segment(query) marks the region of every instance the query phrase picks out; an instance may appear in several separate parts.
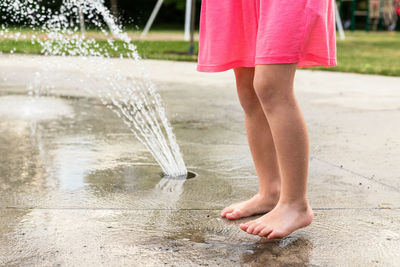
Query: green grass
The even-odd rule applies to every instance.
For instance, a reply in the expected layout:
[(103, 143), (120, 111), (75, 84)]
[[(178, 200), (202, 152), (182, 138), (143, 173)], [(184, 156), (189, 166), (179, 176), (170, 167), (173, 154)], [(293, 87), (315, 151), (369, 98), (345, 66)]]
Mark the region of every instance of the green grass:
[(160, 59), (182, 61), (197, 61), (198, 45), (196, 41), (195, 48), (195, 55), (188, 55), (189, 46), (188, 42), (182, 41), (138, 41), (134, 42), (140, 55), (144, 58), (151, 59)]
[(29, 54), (41, 54), (41, 52), (42, 48), (40, 44), (35, 42), (31, 42), (30, 40), (0, 40), (0, 51), (3, 53), (8, 53)]
[[(391, 76), (400, 76), (400, 33), (384, 33), (346, 32), (346, 40), (337, 40), (337, 54), (338, 66), (327, 69), (332, 71), (351, 72), (369, 74), (377, 74)], [(325, 69), (327, 68), (315, 67), (314, 69)]]
[[(140, 55), (146, 59), (158, 59), (182, 61), (197, 61), (197, 56), (188, 55), (188, 43), (183, 41), (136, 41), (135, 44)], [(0, 51), (4, 53), (25, 54), (42, 54), (42, 47), (38, 42), (33, 43), (29, 40), (0, 40)], [(120, 55), (129, 52), (121, 41), (115, 41), (116, 46), (118, 47), (118, 51), (116, 51), (104, 40), (98, 40), (99, 47), (103, 52), (107, 52), (112, 57), (120, 57)], [(197, 43), (196, 45), (195, 53), (197, 54)]]
[[(400, 33), (382, 33), (346, 32), (346, 40), (337, 40), (337, 50), (338, 66), (329, 68), (317, 67), (309, 68), (335, 71), (361, 73), (370, 74), (376, 74), (392, 76), (400, 76)], [(158, 59), (184, 61), (196, 61), (198, 57), (189, 55), (187, 53), (189, 47), (187, 42), (181, 41), (134, 41), (139, 53), (143, 58), (150, 59)], [(9, 53), (14, 50), (14, 53), (33, 54), (41, 54), (42, 49), (38, 43), (33, 43), (27, 40), (0, 40), (0, 51), (4, 53)], [(119, 48), (118, 52), (111, 49), (106, 40), (98, 40), (100, 48), (109, 52), (110, 56), (119, 57), (120, 52), (126, 52), (121, 42), (115, 41)], [(197, 53), (197, 42), (195, 49)]]

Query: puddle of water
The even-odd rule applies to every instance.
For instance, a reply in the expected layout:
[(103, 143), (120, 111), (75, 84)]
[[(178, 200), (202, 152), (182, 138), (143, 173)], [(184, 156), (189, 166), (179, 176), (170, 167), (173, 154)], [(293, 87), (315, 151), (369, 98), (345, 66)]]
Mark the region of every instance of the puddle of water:
[[(85, 177), (92, 169), (93, 163), (99, 155), (94, 152), (94, 141), (84, 137), (78, 137), (71, 140), (63, 140), (58, 142), (59, 148), (54, 151), (54, 164), (57, 168), (55, 175), (59, 181), (62, 189), (71, 190), (79, 189), (85, 185)], [(61, 141), (65, 145), (60, 145)]]
[[(246, 235), (239, 230), (236, 222), (227, 222), (219, 218), (219, 210), (223, 204), (249, 196), (256, 188), (256, 178), (224, 177), (238, 170), (229, 168), (228, 163), (234, 166), (241, 160), (234, 161), (228, 156), (238, 151), (233, 146), (225, 146), (223, 151), (210, 156), (209, 147), (198, 145), (199, 153), (193, 156), (193, 161), (209, 166), (214, 159), (225, 164), (220, 168), (226, 175), (193, 167), (200, 176), (186, 181), (161, 179), (159, 174), (160, 169), (141, 145), (132, 138), (124, 126), (110, 111), (92, 101), (76, 99), (62, 101), (72, 109), (73, 117), (59, 116), (32, 124), (22, 119), (8, 119), (0, 121), (0, 147), (2, 158), (0, 177), (0, 198), (15, 193), (20, 202), (11, 204), (20, 207), (33, 206), (33, 209), (1, 209), (0, 224), (0, 244), (5, 244), (6, 263), (18, 265), (20, 258), (26, 264), (47, 265), (58, 263), (66, 265), (77, 265), (76, 259), (88, 265), (99, 259), (107, 266), (123, 258), (128, 265), (143, 263), (161, 265), (165, 263), (179, 265), (192, 264), (265, 266), (273, 262), (279, 266), (326, 265), (340, 265), (350, 260), (363, 266), (371, 265), (373, 260), (378, 260), (384, 265), (392, 259), (399, 259), (396, 255), (399, 245), (399, 239), (396, 213), (378, 210), (356, 211), (336, 210), (318, 211), (315, 222), (307, 229), (284, 240), (271, 242)], [(324, 192), (328, 183), (331, 194), (327, 201), (337, 198), (355, 202), (354, 192), (350, 191), (346, 194), (334, 187), (345, 175), (341, 174), (334, 182), (323, 180), (319, 182), (323, 187), (312, 190)], [(319, 179), (330, 170), (321, 168), (321, 175), (313, 175)], [(395, 203), (390, 198), (381, 204)], [(21, 131), (16, 135), (13, 127), (17, 127)], [(338, 184), (344, 192), (346, 184)], [(13, 202), (2, 201), (3, 206)], [(331, 196), (336, 192), (341, 193), (336, 197)], [(132, 162), (143, 164), (136, 167)], [(250, 169), (241, 163), (244, 170)]]
[(69, 117), (73, 117), (73, 109), (63, 100), (59, 98), (53, 97), (32, 97), (20, 95), (10, 95), (6, 96), (0, 96), (0, 115), (3, 119), (14, 120), (23, 120), (32, 122), (36, 121), (53, 120), (63, 116)]

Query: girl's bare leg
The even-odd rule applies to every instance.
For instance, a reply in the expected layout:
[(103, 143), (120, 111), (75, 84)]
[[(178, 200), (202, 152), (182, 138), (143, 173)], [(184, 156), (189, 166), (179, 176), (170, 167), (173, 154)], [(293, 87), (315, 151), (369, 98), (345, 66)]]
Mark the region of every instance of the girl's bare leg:
[(279, 169), (274, 145), (269, 125), (253, 86), (254, 76), (254, 68), (236, 68), (235, 73), (238, 96), (244, 111), (246, 132), (250, 149), (258, 177), (259, 183), (259, 192), (249, 200), (233, 204), (222, 211), (221, 216), (230, 219), (236, 219), (249, 216), (256, 214), (265, 213), (273, 209), (279, 198), (280, 184)]
[(241, 229), (255, 235), (266, 236), (269, 238), (281, 238), (288, 235), (295, 230), (309, 225), (313, 219), (313, 213), (306, 196), (306, 188), (308, 172), (309, 149), (308, 136), (305, 122), (294, 94), (293, 86), (296, 68), (297, 64), (279, 64), (275, 65), (256, 65), (255, 72), (254, 87), (270, 126), (277, 153), (281, 176), (281, 189), (279, 201), (273, 210), (258, 219), (240, 225)]

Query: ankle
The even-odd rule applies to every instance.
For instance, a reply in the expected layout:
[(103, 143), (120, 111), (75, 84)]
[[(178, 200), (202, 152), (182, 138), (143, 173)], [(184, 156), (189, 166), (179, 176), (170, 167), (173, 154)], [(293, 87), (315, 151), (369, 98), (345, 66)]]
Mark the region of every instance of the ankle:
[(262, 199), (270, 200), (272, 199), (276, 199), (278, 202), (280, 195), (280, 187), (278, 186), (274, 186), (276, 187), (271, 187), (265, 190), (259, 190), (259, 192), (255, 195)]
[(291, 199), (280, 198), (278, 204), (279, 206), (286, 207), (294, 208), (300, 211), (305, 212), (311, 210), (311, 206), (310, 206), (308, 201), (306, 197), (305, 198)]

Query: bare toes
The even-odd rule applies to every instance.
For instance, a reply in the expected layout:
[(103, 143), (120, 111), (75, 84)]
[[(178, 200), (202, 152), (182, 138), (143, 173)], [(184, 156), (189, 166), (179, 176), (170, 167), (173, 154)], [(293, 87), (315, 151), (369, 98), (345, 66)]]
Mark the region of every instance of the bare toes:
[(254, 236), (255, 235), (257, 235), (266, 227), (262, 225), (258, 225), (253, 231)]
[(258, 224), (254, 222), (251, 224), (250, 224), (246, 231), (247, 233), (252, 234), (253, 234), (254, 229), (258, 226)]
[(242, 223), (244, 224), (240, 224), (240, 226), (239, 226), (241, 230), (246, 231), (249, 225), (248, 223)]
[(228, 207), (224, 209), (223, 209), (221, 213), (221, 217), (225, 217), (227, 213), (231, 213), (234, 209), (233, 207)]
[(226, 214), (226, 218), (231, 219), (231, 220), (238, 219), (242, 217), (241, 212), (240, 210), (236, 210), (232, 212)]
[(261, 237), (265, 237), (269, 235), (272, 231), (272, 229), (265, 227), (266, 228), (262, 229), (258, 235)]

